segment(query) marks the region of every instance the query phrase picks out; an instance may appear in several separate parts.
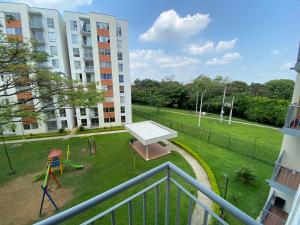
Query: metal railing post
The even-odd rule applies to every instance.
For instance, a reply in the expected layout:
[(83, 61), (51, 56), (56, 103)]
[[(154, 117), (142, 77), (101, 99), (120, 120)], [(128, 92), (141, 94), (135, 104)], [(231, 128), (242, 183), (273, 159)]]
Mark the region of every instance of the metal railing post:
[(132, 220), (132, 203), (130, 200), (128, 203), (128, 223), (129, 225), (133, 225)]
[(143, 195), (143, 225), (146, 225), (146, 217), (147, 219), (146, 210), (146, 191)]
[(176, 220), (175, 225), (179, 225), (180, 223), (180, 200), (181, 194), (181, 190), (178, 186), (177, 193), (177, 198), (176, 213)]
[(169, 209), (170, 205), (169, 203), (170, 197), (170, 168), (168, 167), (167, 166), (166, 173), (167, 178), (166, 183), (166, 195), (165, 212), (165, 225), (169, 225), (169, 219), (170, 207)]
[(206, 209), (204, 213), (203, 225), (207, 225), (208, 223), (208, 212)]
[(156, 190), (155, 193), (155, 225), (158, 225), (158, 210), (159, 196), (159, 185), (157, 185), (155, 189)]

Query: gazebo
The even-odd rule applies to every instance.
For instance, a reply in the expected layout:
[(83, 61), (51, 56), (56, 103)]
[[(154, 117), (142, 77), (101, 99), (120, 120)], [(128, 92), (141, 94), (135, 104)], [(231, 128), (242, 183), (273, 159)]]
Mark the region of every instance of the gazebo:
[(131, 144), (138, 154), (140, 154), (146, 161), (157, 158), (170, 153), (170, 144), (168, 140), (168, 143), (168, 147), (162, 145), (157, 142), (165, 141), (175, 137), (177, 137), (177, 132), (169, 128), (155, 122), (151, 121), (142, 121), (144, 122), (139, 122), (125, 125), (126, 130), (133, 136), (138, 140), (132, 142)]

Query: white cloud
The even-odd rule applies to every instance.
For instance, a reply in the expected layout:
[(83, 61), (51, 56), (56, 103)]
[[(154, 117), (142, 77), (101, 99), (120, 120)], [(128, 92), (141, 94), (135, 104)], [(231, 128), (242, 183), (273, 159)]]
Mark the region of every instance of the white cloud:
[(138, 49), (130, 52), (130, 66), (132, 77), (132, 79), (141, 78), (139, 79), (148, 78), (160, 80), (165, 76), (174, 75), (181, 75), (181, 77), (178, 77), (178, 80), (182, 80), (186, 76), (191, 76), (195, 74), (194, 70), (200, 64), (200, 60), (196, 58), (184, 56), (171, 55), (166, 53), (162, 50), (158, 49)]
[(80, 6), (87, 5), (91, 5), (91, 4), (93, 0), (16, 0), (16, 2), (29, 4), (29, 6), (36, 7), (48, 8), (57, 9), (61, 11), (66, 10), (74, 9)]
[(236, 43), (238, 39), (239, 38), (235, 38), (235, 39), (228, 41), (219, 41), (217, 47), (216, 45), (216, 50), (219, 51), (223, 51), (225, 50), (234, 48)]
[(279, 68), (283, 70), (289, 70), (292, 66), (293, 68), (293, 63), (289, 62), (285, 63)]
[(191, 16), (189, 14), (185, 17), (180, 17), (175, 10), (172, 9), (167, 11), (162, 12), (150, 28), (149, 30), (139, 36), (141, 41), (165, 41), (188, 38), (197, 34), (202, 30), (207, 27), (211, 19), (210, 18), (209, 14), (205, 14), (197, 13)]
[(280, 51), (277, 49), (275, 49), (270, 52), (271, 55), (275, 55), (279, 54)]
[(222, 58), (213, 58), (211, 59), (206, 62), (206, 65), (221, 65), (231, 63), (233, 61), (237, 60), (241, 58), (240, 54), (237, 52), (232, 52), (234, 53), (230, 53), (224, 54)]
[(198, 55), (213, 51), (214, 49), (214, 43), (211, 41), (207, 41), (206, 43), (202, 45), (198, 44), (191, 44), (187, 46), (184, 50), (184, 51), (189, 53), (190, 54), (194, 55)]

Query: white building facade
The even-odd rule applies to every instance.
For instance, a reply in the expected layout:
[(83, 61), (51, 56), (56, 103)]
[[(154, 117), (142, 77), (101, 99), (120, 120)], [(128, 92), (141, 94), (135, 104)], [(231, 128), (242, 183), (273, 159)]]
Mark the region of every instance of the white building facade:
[(83, 126), (88, 128), (95, 127), (102, 127), (117, 126), (126, 123), (131, 123), (131, 96), (129, 70), (128, 32), (128, 25), (127, 21), (117, 19), (113, 16), (96, 13), (85, 14), (73, 12), (65, 12), (66, 29), (72, 80), (73, 79), (85, 84), (96, 81), (97, 87), (103, 91), (104, 102), (92, 108), (76, 108), (75, 123), (79, 126)]
[[(114, 17), (95, 13), (86, 14), (66, 12), (65, 20), (57, 10), (31, 7), (25, 4), (11, 3), (0, 3), (0, 29), (9, 36), (13, 35), (21, 40), (30, 39), (35, 39), (40, 50), (47, 52), (50, 56), (46, 66), (50, 67), (55, 71), (61, 72), (70, 79), (78, 80), (84, 83), (93, 82), (97, 82), (98, 88), (104, 90), (105, 101), (92, 108), (64, 109), (54, 110), (46, 115), (47, 122), (35, 121), (24, 121), (17, 123), (15, 131), (6, 131), (5, 134), (14, 134), (19, 135), (41, 133), (56, 131), (62, 127), (70, 131), (73, 127), (82, 125), (86, 127), (104, 127), (120, 125), (131, 122), (131, 96), (129, 72), (128, 33), (127, 29), (128, 25), (126, 21), (118, 20)], [(1, 99), (1, 101), (17, 101), (25, 95), (14, 95), (7, 99)], [(108, 29), (104, 29), (96, 28), (101, 24), (108, 24)], [(8, 16), (14, 16), (14, 21), (7, 20)], [(71, 21), (76, 21), (73, 25), (71, 28)], [(117, 37), (117, 29), (119, 32)]]
[(300, 201), (300, 191), (299, 187), (300, 181), (300, 153), (299, 149), (300, 143), (300, 45), (299, 48), (298, 59), (293, 69), (297, 72), (295, 85), (291, 104), (288, 109), (284, 127), (281, 129), (284, 134), (280, 154), (275, 164), (272, 177), (267, 181), (271, 187), (268, 199), (261, 215), (261, 222), (264, 224), (287, 224), (296, 225), (300, 224)]

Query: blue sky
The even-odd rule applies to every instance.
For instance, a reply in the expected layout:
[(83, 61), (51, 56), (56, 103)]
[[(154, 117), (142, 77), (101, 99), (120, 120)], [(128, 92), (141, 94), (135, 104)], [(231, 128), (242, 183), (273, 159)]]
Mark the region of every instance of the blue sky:
[(289, 70), (296, 60), (300, 35), (299, 23), (300, 19), (300, 0), (228, 0), (224, 1), (216, 0), (162, 0), (158, 1), (134, 0), (111, 1), (93, 0), (16, 0), (20, 2), (25, 2), (32, 6), (59, 8), (61, 11), (68, 10), (87, 12), (93, 11), (110, 14), (129, 21), (129, 43), (131, 67), (131, 80), (149, 78), (160, 80), (167, 76), (174, 75), (174, 79), (184, 82), (189, 82), (200, 74), (207, 74), (213, 77), (217, 75), (227, 76), (234, 80), (242, 80), (248, 82), (264, 82), (271, 79), (295, 78), (295, 72)]

